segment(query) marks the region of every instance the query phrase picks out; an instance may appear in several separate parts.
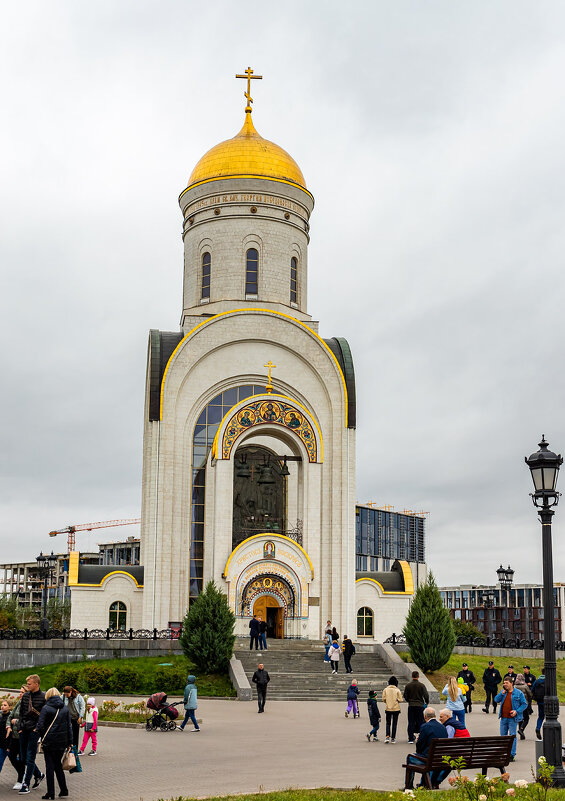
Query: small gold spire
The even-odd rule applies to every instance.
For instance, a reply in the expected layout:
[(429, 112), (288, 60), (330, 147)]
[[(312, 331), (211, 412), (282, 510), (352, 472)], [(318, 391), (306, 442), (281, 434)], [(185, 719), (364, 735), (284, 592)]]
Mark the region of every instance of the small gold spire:
[(250, 114), (252, 110), (251, 105), (253, 102), (250, 92), (251, 80), (256, 79), (262, 79), (263, 76), (253, 74), (254, 72), (249, 66), (244, 74), (236, 74), (235, 78), (247, 79), (247, 91), (243, 93), (247, 100), (247, 104), (245, 110), (245, 112)]
[(271, 380), (271, 372), (272, 368), (278, 367), (270, 361), (263, 366), (268, 368), (268, 382), (266, 386), (266, 390), (268, 394), (271, 394), (274, 387)]

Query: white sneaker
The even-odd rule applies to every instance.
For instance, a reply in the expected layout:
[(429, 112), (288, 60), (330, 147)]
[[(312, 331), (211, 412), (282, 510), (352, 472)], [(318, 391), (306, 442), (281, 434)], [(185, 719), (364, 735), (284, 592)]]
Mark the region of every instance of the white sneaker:
[(12, 789), (15, 790), (20, 790), (22, 786), (22, 783), (20, 782), (16, 782)]

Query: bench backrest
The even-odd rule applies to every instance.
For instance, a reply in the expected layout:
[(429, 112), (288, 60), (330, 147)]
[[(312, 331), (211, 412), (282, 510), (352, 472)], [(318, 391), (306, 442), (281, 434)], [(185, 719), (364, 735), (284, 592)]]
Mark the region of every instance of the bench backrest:
[(512, 736), (488, 736), (490, 737), (448, 738), (438, 738), (431, 741), (426, 765), (433, 770), (445, 766), (442, 759), (444, 755), (454, 759), (462, 756), (465, 762), (465, 769), (469, 768), (492, 767), (507, 765), (510, 761), (512, 743), (514, 739)]

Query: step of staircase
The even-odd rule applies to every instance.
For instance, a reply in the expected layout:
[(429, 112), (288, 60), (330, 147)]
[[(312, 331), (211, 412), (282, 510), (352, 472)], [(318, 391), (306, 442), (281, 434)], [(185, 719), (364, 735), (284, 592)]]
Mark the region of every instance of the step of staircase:
[(390, 672), (383, 660), (376, 654), (356, 648), (357, 652), (351, 659), (352, 674), (346, 674), (343, 658), (340, 660), (339, 671), (336, 675), (332, 674), (330, 666), (324, 662), (324, 650), (322, 642), (291, 640), (269, 640), (267, 651), (249, 651), (248, 640), (241, 640), (236, 643), (234, 654), (239, 659), (250, 682), (257, 665), (262, 662), (269, 673), (271, 679), (268, 690), (269, 700), (326, 700), (346, 701), (347, 689), (352, 679), (356, 679), (361, 692), (360, 699), (364, 704), (370, 688), (376, 690), (379, 698), (382, 690), (387, 685)]

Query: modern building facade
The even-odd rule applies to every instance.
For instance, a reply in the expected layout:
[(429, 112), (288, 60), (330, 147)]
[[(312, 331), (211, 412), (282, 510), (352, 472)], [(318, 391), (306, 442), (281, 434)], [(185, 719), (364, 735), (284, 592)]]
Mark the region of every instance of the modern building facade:
[[(443, 587), (439, 588), (445, 605), (450, 611), (452, 617), (472, 624), (481, 632), (489, 636), (535, 640), (543, 640), (546, 623), (544, 617), (542, 585), (518, 584), (507, 590), (497, 585), (466, 585)], [(564, 630), (565, 604), (565, 584), (554, 583), (554, 627), (556, 639), (561, 641)]]

